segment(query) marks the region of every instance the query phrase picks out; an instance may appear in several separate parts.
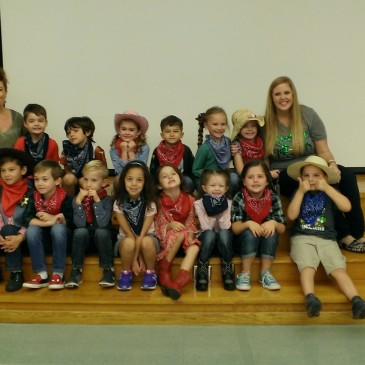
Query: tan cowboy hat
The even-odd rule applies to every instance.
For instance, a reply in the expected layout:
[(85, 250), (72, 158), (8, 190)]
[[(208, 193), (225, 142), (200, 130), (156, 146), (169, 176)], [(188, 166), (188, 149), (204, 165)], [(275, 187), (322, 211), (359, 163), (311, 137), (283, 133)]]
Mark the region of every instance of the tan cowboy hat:
[(233, 113), (232, 118), (232, 123), (234, 127), (232, 132), (231, 139), (233, 141), (247, 122), (252, 121), (257, 121), (258, 125), (261, 127), (263, 127), (265, 123), (264, 119), (262, 116), (258, 116), (248, 109), (243, 108), (238, 110)]
[(301, 176), (301, 172), (303, 167), (309, 165), (313, 165), (318, 167), (325, 172), (328, 178), (328, 184), (334, 184), (339, 182), (339, 175), (334, 171), (330, 168), (325, 160), (318, 156), (313, 155), (308, 157), (303, 161), (297, 162), (290, 165), (287, 170), (288, 175), (295, 180), (296, 180)]

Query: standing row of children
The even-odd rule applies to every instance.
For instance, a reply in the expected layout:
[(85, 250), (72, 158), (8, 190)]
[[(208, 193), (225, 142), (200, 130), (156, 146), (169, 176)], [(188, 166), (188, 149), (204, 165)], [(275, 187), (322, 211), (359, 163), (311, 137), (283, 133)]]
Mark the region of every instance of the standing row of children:
[[(148, 120), (133, 111), (115, 115), (115, 127), (117, 134), (113, 140), (110, 154), (116, 171), (119, 175), (114, 190), (114, 202), (106, 193), (108, 171), (105, 164), (103, 149), (94, 149), (92, 144), (94, 128), (89, 128), (91, 120), (87, 117), (70, 119), (64, 127), (69, 140), (63, 142), (63, 151), (61, 159), (66, 173), (62, 181), (62, 171), (57, 162), (51, 167), (50, 161), (39, 162), (34, 171), (35, 192), (31, 195), (29, 187), (22, 196), (27, 198), (24, 223), (20, 226), (5, 221), (3, 229), (12, 225), (21, 228), (12, 236), (13, 244), (6, 243), (9, 236), (2, 234), (0, 243), (6, 253), (19, 251), (21, 237), (27, 240), (36, 278), (24, 283), (24, 287), (35, 288), (46, 286), (55, 289), (62, 288), (67, 242), (71, 224), (77, 225), (73, 235), (72, 256), (73, 268), (66, 286), (76, 287), (82, 283), (82, 267), (86, 249), (91, 239), (98, 246), (101, 267), (105, 269), (99, 285), (112, 287), (115, 281), (113, 263), (113, 244), (109, 229), (112, 205), (120, 227), (115, 250), (121, 255), (122, 269), (118, 282), (118, 290), (131, 290), (133, 273), (143, 273), (142, 289), (156, 288), (157, 278), (154, 268), (158, 260), (158, 279), (163, 293), (173, 299), (179, 299), (183, 288), (192, 281), (190, 273), (198, 255), (197, 290), (206, 290), (208, 286), (208, 262), (216, 246), (222, 258), (222, 274), (225, 290), (251, 290), (251, 266), (256, 256), (261, 258), (260, 282), (266, 289), (277, 290), (280, 286), (271, 273), (270, 268), (274, 259), (279, 236), (285, 229), (285, 220), (279, 197), (272, 188), (270, 171), (264, 159), (262, 140), (257, 131), (265, 122), (248, 110), (239, 110), (233, 116), (233, 145), (225, 135), (228, 122), (226, 113), (220, 107), (213, 107), (197, 117), (199, 124), (199, 148), (194, 159), (189, 148), (182, 143), (182, 121), (171, 115), (161, 122), (161, 135), (163, 140), (153, 153), (150, 170), (146, 167), (149, 151), (145, 134), (148, 128)], [(310, 160), (301, 167), (300, 173), (292, 177), (299, 180), (298, 196), (289, 207), (290, 217), (297, 219), (299, 236), (316, 236), (320, 220), (326, 208), (327, 196), (343, 211), (349, 209), (347, 200), (326, 182), (329, 176), (324, 160), (314, 164)], [(318, 315), (321, 305), (314, 293), (314, 272), (320, 261), (326, 262), (327, 273), (334, 277), (353, 304), (353, 318), (364, 318), (365, 304), (358, 294), (345, 270), (344, 262), (339, 259), (340, 251), (329, 254), (325, 249), (313, 260), (312, 243), (305, 242), (295, 246), (291, 254), (300, 271), (308, 316)], [(43, 137), (35, 141), (26, 136), (20, 148), (29, 152), (33, 158), (46, 158), (50, 140), (43, 130)], [(44, 227), (49, 227), (54, 258), (52, 279), (48, 281), (44, 257)], [(235, 281), (231, 261), (233, 256), (233, 234), (237, 237), (243, 268)], [(6, 290), (12, 291), (22, 280), (20, 267), (11, 268), (6, 260), (11, 276)], [(181, 247), (185, 254), (175, 280), (171, 275), (171, 264)], [(18, 166), (18, 182), (23, 182), (26, 165), (18, 154), (11, 168)], [(72, 203), (61, 187), (61, 181), (63, 186), (73, 188), (81, 183)], [(5, 191), (7, 166), (1, 158), (1, 172), (3, 195)], [(185, 184), (190, 192), (197, 186), (199, 199), (195, 201), (184, 189)], [(72, 204), (73, 218), (64, 213), (63, 208)], [(333, 252), (333, 235), (326, 234), (327, 243)], [(236, 171), (226, 172), (233, 156)], [(236, 193), (232, 202), (228, 197), (229, 188)], [(305, 170), (314, 166), (318, 171), (312, 175)], [(29, 135), (41, 129), (35, 119), (39, 129), (28, 127)], [(208, 131), (204, 145), (202, 141), (203, 128)], [(157, 189), (158, 199), (154, 199), (154, 185)], [(324, 218), (322, 232), (328, 229)], [(156, 171), (154, 184), (150, 173)], [(302, 218), (310, 215), (310, 224)], [(30, 113), (37, 115), (34, 119), (42, 117), (42, 113)], [(188, 174), (191, 165), (193, 176)], [(194, 211), (198, 218), (198, 227)]]

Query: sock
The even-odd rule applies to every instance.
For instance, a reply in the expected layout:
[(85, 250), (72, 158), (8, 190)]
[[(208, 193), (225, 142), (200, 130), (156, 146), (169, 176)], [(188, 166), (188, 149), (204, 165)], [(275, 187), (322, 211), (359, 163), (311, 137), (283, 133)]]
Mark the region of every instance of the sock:
[(48, 277), (48, 275), (46, 271), (40, 271), (42, 272), (38, 272), (37, 275), (41, 276), (42, 279), (47, 279)]

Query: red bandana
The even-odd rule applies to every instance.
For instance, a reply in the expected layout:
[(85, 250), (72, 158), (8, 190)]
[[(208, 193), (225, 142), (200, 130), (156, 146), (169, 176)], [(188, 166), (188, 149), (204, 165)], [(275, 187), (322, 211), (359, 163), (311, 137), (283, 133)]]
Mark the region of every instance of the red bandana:
[(241, 148), (242, 154), (242, 158), (244, 163), (247, 163), (253, 160), (260, 160), (264, 157), (264, 153), (263, 142), (261, 138), (262, 137), (257, 136), (254, 141), (249, 141), (243, 138), (240, 138), (239, 141)]
[(163, 210), (165, 214), (168, 213), (173, 220), (182, 223), (184, 223), (188, 216), (192, 207), (190, 201), (189, 195), (182, 190), (177, 199), (174, 201), (162, 191), (161, 196), (161, 205)]
[(157, 158), (158, 156), (159, 163), (161, 166), (166, 164), (169, 163), (177, 167), (178, 167), (183, 158), (185, 147), (181, 141), (181, 140), (175, 144), (171, 146), (168, 146), (164, 140), (162, 141), (161, 141), (156, 150)]
[(58, 186), (55, 191), (53, 195), (48, 199), (44, 200), (41, 194), (36, 190), (34, 192), (34, 203), (36, 211), (37, 212), (45, 212), (50, 214), (53, 215), (59, 214), (61, 211), (61, 206), (67, 194), (65, 190), (62, 188)]
[(3, 211), (8, 218), (12, 217), (16, 207), (17, 203), (22, 200), (28, 189), (27, 182), (25, 179), (22, 179), (18, 182), (14, 184), (10, 185), (6, 184), (1, 178), (0, 180), (0, 184), (2, 187), (1, 203)]
[(259, 198), (255, 198), (250, 195), (246, 187), (245, 186), (242, 190), (244, 197), (245, 204), (245, 208), (246, 212), (251, 219), (260, 225), (269, 214), (272, 204), (272, 198), (270, 188), (266, 187), (263, 193), (263, 196)]
[[(86, 220), (88, 224), (91, 224), (93, 221), (93, 214), (94, 210), (93, 207), (94, 201), (93, 197), (86, 196), (83, 200), (82, 203), (82, 205), (86, 215)], [(100, 199), (102, 199), (107, 195), (107, 191), (105, 189), (101, 189), (97, 192)]]

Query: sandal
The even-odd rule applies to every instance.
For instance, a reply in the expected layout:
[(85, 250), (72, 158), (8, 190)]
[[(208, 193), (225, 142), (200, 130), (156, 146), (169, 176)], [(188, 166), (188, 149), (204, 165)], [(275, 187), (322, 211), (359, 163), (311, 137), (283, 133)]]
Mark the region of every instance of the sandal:
[(365, 243), (363, 243), (355, 239), (349, 244), (346, 244), (342, 242), (339, 242), (339, 247), (348, 251), (358, 253), (365, 253)]

